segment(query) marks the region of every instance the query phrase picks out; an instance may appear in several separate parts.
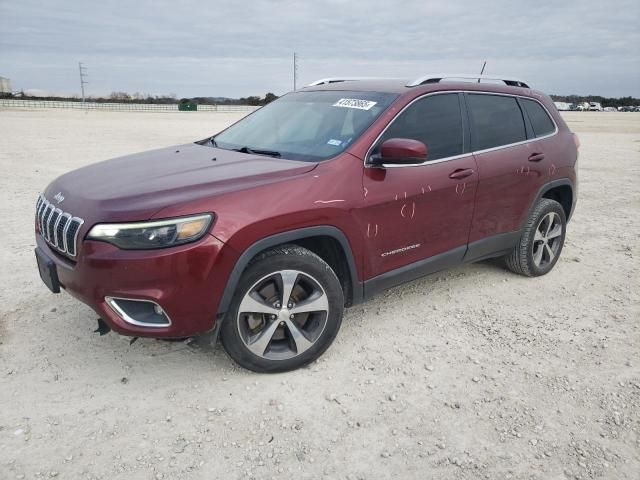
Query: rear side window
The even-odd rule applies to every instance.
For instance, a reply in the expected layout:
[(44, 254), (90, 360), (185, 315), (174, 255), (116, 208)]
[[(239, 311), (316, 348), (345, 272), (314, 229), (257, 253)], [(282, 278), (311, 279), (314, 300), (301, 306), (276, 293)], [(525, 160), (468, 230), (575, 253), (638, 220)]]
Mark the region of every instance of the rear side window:
[(475, 140), (474, 150), (482, 150), (520, 142), (526, 140), (526, 134), (525, 125), (521, 110), (515, 97), (484, 94), (468, 94), (467, 99)]
[(547, 135), (555, 131), (555, 126), (551, 119), (545, 110), (537, 101), (525, 99), (520, 99), (528, 116), (534, 131), (535, 136), (539, 137)]
[(391, 138), (408, 138), (420, 141), (426, 144), (428, 149), (427, 162), (447, 157), (463, 154), (463, 134), (462, 119), (459, 99), (457, 94), (439, 94), (426, 97), (418, 100), (412, 104), (393, 121), (378, 142), (376, 146), (376, 152), (382, 142)]

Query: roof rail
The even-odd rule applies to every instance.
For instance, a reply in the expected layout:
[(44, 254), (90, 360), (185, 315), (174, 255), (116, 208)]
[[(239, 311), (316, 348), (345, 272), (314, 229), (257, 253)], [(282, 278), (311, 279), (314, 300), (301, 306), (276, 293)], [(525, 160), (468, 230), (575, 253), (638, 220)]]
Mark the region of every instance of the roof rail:
[(406, 85), (408, 87), (412, 87), (430, 83), (437, 83), (445, 79), (454, 79), (477, 80), (479, 84), (482, 80), (503, 81), (506, 85), (525, 88), (529, 88), (529, 85), (524, 81), (507, 76), (495, 75), (462, 74), (444, 74), (430, 74), (419, 77)]
[(376, 80), (389, 80), (389, 78), (379, 77), (338, 77), (334, 78), (326, 78), (315, 81), (306, 86), (316, 86), (326, 84), (343, 82), (348, 81)]

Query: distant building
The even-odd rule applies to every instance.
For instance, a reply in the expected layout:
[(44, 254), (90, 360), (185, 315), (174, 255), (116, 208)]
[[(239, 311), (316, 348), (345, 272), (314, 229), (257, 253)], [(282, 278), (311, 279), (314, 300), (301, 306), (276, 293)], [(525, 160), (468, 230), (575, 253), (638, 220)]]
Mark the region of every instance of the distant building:
[(10, 81), (8, 78), (2, 77), (0, 75), (0, 93), (12, 93)]
[(40, 89), (27, 89), (23, 91), (23, 92), (25, 96), (38, 97), (46, 97), (51, 95), (48, 91)]

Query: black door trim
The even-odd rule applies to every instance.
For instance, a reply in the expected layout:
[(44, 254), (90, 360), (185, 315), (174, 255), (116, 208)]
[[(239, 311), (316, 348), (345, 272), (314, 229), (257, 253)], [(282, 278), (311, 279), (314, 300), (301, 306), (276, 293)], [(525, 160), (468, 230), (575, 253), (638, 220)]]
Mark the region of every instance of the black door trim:
[(381, 292), (390, 288), (457, 265), (461, 263), (467, 249), (466, 245), (435, 255), (381, 274), (364, 282), (364, 300), (368, 299)]
[(467, 251), (464, 257), (464, 262), (474, 262), (505, 255), (510, 252), (521, 238), (522, 232), (520, 231), (503, 233), (483, 238), (469, 244)]

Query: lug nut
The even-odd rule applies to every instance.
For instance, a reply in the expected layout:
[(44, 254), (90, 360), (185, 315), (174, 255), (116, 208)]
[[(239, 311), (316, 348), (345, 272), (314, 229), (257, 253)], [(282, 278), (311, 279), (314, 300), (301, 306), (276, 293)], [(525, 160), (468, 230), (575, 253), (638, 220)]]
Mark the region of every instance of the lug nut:
[(278, 317), (274, 314), (272, 316), (271, 314), (271, 319), (274, 320)]
[(281, 308), (281, 304), (278, 302), (276, 302), (274, 306), (276, 307), (274, 308), (279, 308), (277, 309)]
[(292, 320), (294, 319), (294, 315), (292, 313), (289, 318)]
[(293, 308), (293, 303), (289, 303), (288, 306), (289, 309)]
[(284, 326), (285, 324), (284, 320), (283, 322), (282, 320), (280, 323), (281, 326)]

